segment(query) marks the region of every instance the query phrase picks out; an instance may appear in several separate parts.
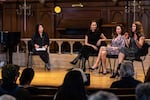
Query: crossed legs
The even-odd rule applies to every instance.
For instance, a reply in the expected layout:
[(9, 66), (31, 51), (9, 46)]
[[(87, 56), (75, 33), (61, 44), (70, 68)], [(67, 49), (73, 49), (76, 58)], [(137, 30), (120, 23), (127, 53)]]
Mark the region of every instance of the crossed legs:
[(105, 48), (104, 46), (100, 48), (98, 56), (96, 60), (96, 61), (92, 67), (92, 69), (94, 69), (98, 68), (98, 65), (101, 59), (102, 62), (103, 68), (103, 73), (106, 73), (106, 54), (107, 56), (106, 46)]

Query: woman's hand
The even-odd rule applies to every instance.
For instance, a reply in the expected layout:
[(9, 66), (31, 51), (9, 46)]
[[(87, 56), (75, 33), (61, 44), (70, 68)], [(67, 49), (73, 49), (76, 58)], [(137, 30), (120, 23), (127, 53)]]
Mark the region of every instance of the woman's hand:
[(119, 48), (117, 47), (113, 47), (112, 46), (113, 50), (117, 50)]
[(98, 51), (97, 50), (99, 49), (97, 47), (93, 45), (92, 48), (93, 46), (94, 50)]
[(47, 45), (43, 46), (43, 47), (47, 49), (48, 46)]
[(36, 44), (35, 45), (34, 44), (35, 48), (39, 48), (40, 46)]
[(138, 38), (137, 34), (134, 34), (134, 40), (137, 41), (138, 39)]

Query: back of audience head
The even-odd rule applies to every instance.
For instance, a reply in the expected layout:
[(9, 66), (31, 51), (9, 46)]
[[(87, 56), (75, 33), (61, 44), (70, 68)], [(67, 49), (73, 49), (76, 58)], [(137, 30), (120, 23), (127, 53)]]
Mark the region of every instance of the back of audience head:
[(96, 93), (90, 96), (89, 96), (88, 100), (119, 100), (116, 95), (115, 95), (112, 93), (107, 92), (103, 91), (100, 91)]
[(62, 86), (58, 92), (55, 100), (86, 100), (86, 95), (83, 79), (80, 71), (76, 70), (71, 70), (73, 71), (69, 71), (66, 75), (64, 79), (64, 81), (62, 85)]
[(148, 82), (149, 83), (139, 84), (136, 88), (136, 96), (137, 100), (150, 100), (150, 83)]
[(25, 68), (23, 71), (19, 80), (20, 81), (20, 85), (30, 85), (31, 82), (34, 76), (34, 70), (31, 68)]
[(2, 67), (2, 79), (3, 83), (8, 84), (16, 83), (16, 81), (19, 76), (19, 72), (20, 66), (11, 64), (7, 64), (9, 65), (4, 65), (6, 66)]
[(12, 96), (6, 94), (1, 96), (0, 95), (0, 100), (15, 100), (17, 99)]
[(72, 71), (74, 71), (75, 70), (80, 72), (82, 76), (84, 84), (86, 81), (87, 83), (87, 79), (86, 75), (82, 69), (78, 68), (73, 68)]
[(125, 77), (133, 77), (134, 75), (134, 71), (133, 64), (130, 62), (125, 62), (121, 64), (120, 71), (120, 75), (122, 78)]

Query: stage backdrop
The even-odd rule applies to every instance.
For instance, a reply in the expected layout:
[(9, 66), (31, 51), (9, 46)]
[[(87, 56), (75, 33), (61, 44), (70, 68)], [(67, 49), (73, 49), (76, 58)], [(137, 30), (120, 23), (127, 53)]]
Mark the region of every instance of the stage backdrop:
[[(133, 20), (133, 13), (129, 14), (125, 13), (125, 8), (126, 2), (122, 1), (116, 4), (112, 2), (112, 0), (105, 2), (105, 0), (103, 0), (99, 2), (83, 2), (84, 7), (82, 8), (78, 7), (72, 8), (72, 4), (77, 3), (79, 2), (63, 2), (63, 1), (56, 4), (62, 7), (62, 12), (59, 14), (54, 14), (53, 7), (54, 9), (54, 3), (50, 2), (46, 2), (44, 5), (39, 3), (38, 0), (33, 0), (27, 3), (27, 5), (31, 4), (32, 6), (32, 14), (31, 16), (27, 16), (27, 31), (25, 32), (23, 31), (24, 19), (23, 15), (17, 15), (16, 10), (20, 4), (24, 3), (22, 2), (12, 2), (15, 0), (10, 0), (10, 2), (4, 2), (0, 4), (0, 30), (7, 31), (20, 31), (22, 35), (23, 39), (25, 37), (31, 37), (35, 29), (35, 25), (38, 23), (42, 23), (45, 27), (45, 31), (49, 34), (50, 38), (84, 38), (84, 35), (86, 31), (89, 26), (89, 22), (93, 19), (97, 20), (102, 27), (100, 27), (102, 32), (107, 35), (108, 38), (111, 38), (111, 34), (114, 29), (115, 24), (117, 23), (125, 25), (126, 27), (130, 27)], [(142, 21), (145, 30), (145, 34), (147, 38), (150, 38), (150, 28), (148, 28), (150, 25), (150, 1), (142, 1), (142, 7), (144, 7), (144, 11), (143, 9), (142, 14), (140, 13), (136, 13), (136, 19)]]

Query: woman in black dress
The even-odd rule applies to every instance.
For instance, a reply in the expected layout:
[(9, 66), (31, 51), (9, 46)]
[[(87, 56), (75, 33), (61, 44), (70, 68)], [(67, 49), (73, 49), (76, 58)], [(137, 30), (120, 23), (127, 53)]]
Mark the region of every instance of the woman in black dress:
[(128, 47), (125, 47), (121, 48), (120, 52), (118, 56), (118, 64), (117, 68), (116, 73), (115, 73), (109, 78), (116, 78), (114, 77), (119, 76), (119, 72), (118, 72), (120, 68), (120, 66), (123, 61), (125, 57), (130, 57), (132, 54), (132, 57), (138, 57), (140, 56), (140, 52), (139, 52), (143, 46), (145, 39), (144, 34), (143, 27), (141, 23), (142, 22), (136, 21), (132, 24), (132, 29), (131, 36), (129, 38), (128, 43)]
[(80, 58), (81, 60), (82, 58), (82, 68), (84, 72), (86, 70), (85, 65), (87, 58), (88, 60), (89, 55), (94, 53), (98, 53), (100, 47), (102, 43), (101, 44), (102, 40), (102, 39), (106, 39), (107, 38), (103, 35), (105, 34), (100, 33), (100, 30), (99, 32), (98, 27), (96, 21), (92, 21), (90, 27), (90, 28), (86, 35), (85, 36), (85, 44), (80, 50), (78, 55), (74, 60), (69, 63), (74, 64), (76, 64)]
[[(42, 60), (44, 61), (45, 65), (45, 66), (49, 71), (50, 69), (49, 54), (48, 55), (47, 49), (49, 45), (49, 38), (48, 34), (44, 32), (44, 28), (42, 24), (38, 24), (37, 26), (36, 24), (36, 30), (32, 37), (32, 44), (34, 47), (33, 52), (39, 55)], [(38, 48), (45, 48), (45, 50), (41, 51), (37, 51)]]

